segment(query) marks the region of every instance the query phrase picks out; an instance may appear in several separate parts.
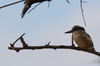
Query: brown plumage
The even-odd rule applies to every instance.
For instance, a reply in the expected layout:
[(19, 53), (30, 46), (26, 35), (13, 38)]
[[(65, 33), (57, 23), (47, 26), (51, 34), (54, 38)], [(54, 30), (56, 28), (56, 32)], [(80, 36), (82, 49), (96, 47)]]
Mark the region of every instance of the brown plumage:
[(86, 33), (85, 29), (83, 27), (76, 25), (72, 28), (73, 29), (64, 33), (72, 33), (73, 40), (75, 41), (78, 46), (78, 47), (86, 49), (86, 50), (95, 51), (92, 40), (88, 33)]

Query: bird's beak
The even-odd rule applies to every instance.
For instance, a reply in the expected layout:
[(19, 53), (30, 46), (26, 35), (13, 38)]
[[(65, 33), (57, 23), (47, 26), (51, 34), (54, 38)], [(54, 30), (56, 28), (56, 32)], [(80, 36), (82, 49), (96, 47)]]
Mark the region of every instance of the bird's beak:
[(65, 35), (67, 33), (72, 33), (74, 31), (71, 30), (66, 32), (65, 31)]

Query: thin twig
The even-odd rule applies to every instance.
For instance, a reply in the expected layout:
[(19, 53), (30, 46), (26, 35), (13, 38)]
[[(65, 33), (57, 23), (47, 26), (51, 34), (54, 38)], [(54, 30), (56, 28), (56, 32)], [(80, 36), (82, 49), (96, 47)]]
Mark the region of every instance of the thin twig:
[(27, 47), (28, 46), (24, 40), (24, 38), (22, 37), (20, 37), (20, 40), (23, 45), (23, 47)]
[(48, 9), (50, 5), (50, 1), (48, 1)]
[(25, 35), (25, 33), (23, 34), (11, 44), (10, 42), (10, 45), (14, 47), (15, 43), (23, 36)]
[(15, 2), (5, 5), (0, 7), (0, 9), (5, 7), (13, 5), (24, 1), (25, 0), (21, 0), (16, 2)]
[(33, 10), (39, 5), (43, 3), (41, 2), (36, 5), (35, 6), (35, 7), (31, 9), (28, 13), (29, 13)]
[(45, 46), (49, 46), (51, 42), (50, 40)]
[(81, 0), (80, 1), (80, 5), (82, 16), (85, 26), (86, 26), (86, 22), (85, 17), (83, 11), (83, 3), (82, 5), (83, 1)]

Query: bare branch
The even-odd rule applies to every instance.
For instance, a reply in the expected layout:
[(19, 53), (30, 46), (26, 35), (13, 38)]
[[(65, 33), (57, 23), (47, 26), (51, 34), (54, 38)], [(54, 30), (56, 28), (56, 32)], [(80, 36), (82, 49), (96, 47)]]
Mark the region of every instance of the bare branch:
[(18, 52), (20, 50), (28, 49), (27, 50), (29, 49), (30, 50), (43, 49), (52, 49), (56, 50), (57, 49), (71, 49), (81, 51), (83, 51), (94, 54), (98, 56), (100, 56), (100, 53), (99, 52), (95, 52), (87, 50), (84, 50), (84, 48), (82, 48), (71, 46), (66, 46), (62, 45), (58, 46), (49, 45), (47, 46), (33, 46), (21, 47), (8, 47), (8, 49), (17, 51)]
[(24, 1), (25, 0), (21, 0), (16, 2), (15, 2), (5, 5), (0, 7), (0, 9), (5, 7), (13, 5)]
[[(60, 45), (58, 46), (50, 45), (50, 40), (46, 45), (42, 46), (28, 46), (28, 44), (26, 44), (25, 39), (24, 41), (23, 35), (25, 35), (25, 33), (19, 37), (14, 43), (10, 45), (11, 46), (7, 48), (10, 50), (15, 50), (17, 52), (21, 51), (19, 50), (23, 50), (27, 49), (28, 50), (29, 49), (30, 50), (43, 49), (55, 49), (53, 50), (60, 49), (71, 49), (81, 51), (83, 51), (94, 54), (98, 56), (100, 56), (100, 53), (96, 51), (93, 51), (87, 50), (83, 48), (72, 46), (68, 46)], [(19, 40), (20, 40), (22, 44), (22, 47), (14, 47), (15, 43)]]
[(34, 5), (36, 6), (32, 8), (28, 13), (29, 13), (33, 10), (38, 6), (44, 2), (42, 2), (38, 3), (37, 5)]
[(83, 4), (81, 4), (85, 1), (80, 0), (80, 5), (82, 16), (85, 26), (86, 26), (86, 22), (83, 11)]
[(40, 4), (38, 4), (28, 12), (28, 13), (34, 9), (43, 2), (47, 1), (50, 2), (52, 0), (27, 0), (25, 3), (24, 7), (22, 11), (22, 15), (21, 13), (22, 17), (20, 18), (23, 18), (26, 13), (32, 5), (33, 4), (38, 3)]

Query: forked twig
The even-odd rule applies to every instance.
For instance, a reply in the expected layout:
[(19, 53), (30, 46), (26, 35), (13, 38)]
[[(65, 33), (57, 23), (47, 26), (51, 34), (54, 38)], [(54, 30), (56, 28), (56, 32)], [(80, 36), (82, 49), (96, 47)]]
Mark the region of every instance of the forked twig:
[(28, 14), (38, 6), (44, 2), (41, 2), (39, 3), (36, 5), (34, 5), (36, 6), (32, 8), (28, 13)]
[(15, 43), (22, 37), (26, 34), (25, 33), (23, 34), (17, 39), (12, 43), (10, 43), (11, 47), (14, 47)]

